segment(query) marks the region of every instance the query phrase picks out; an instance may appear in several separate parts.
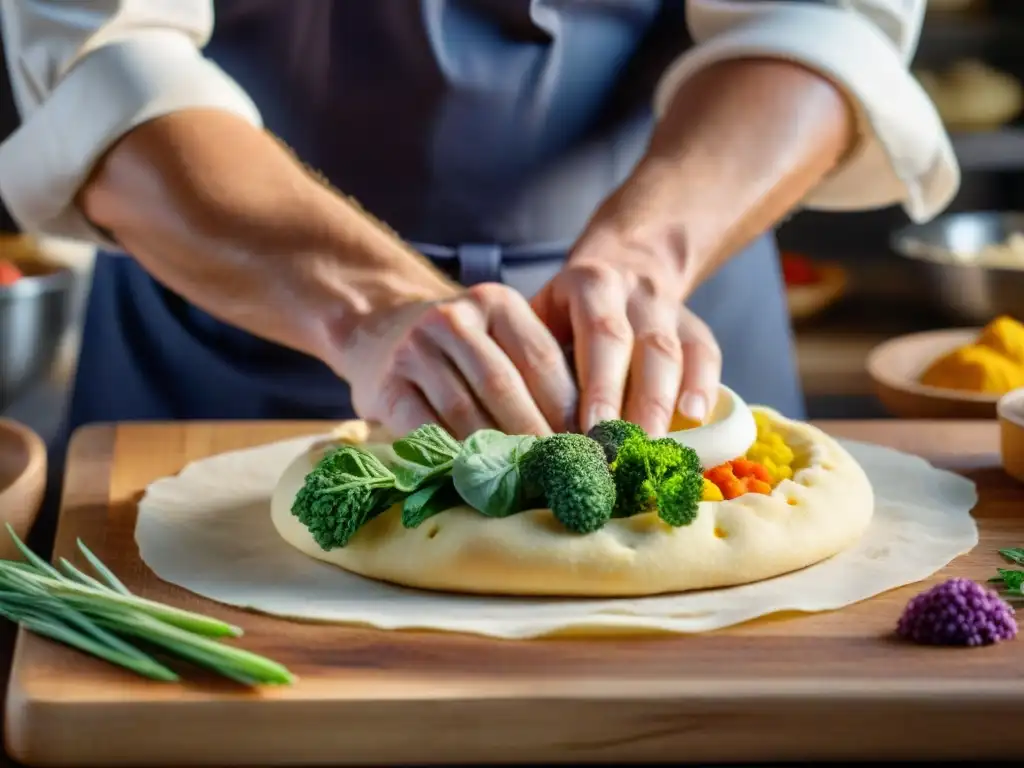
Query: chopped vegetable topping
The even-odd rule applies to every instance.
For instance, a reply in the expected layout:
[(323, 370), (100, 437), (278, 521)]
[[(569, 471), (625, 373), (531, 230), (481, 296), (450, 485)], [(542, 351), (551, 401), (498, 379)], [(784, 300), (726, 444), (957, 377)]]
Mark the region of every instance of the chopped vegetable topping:
[(293, 503), (292, 512), (307, 528), (318, 545), (326, 551), (344, 546), (361, 527), (395, 503), (396, 499), (396, 476), (373, 454), (355, 446), (344, 445), (328, 453), (306, 478)]
[(555, 434), (536, 441), (523, 457), (520, 468), (526, 488), (542, 494), (553, 514), (568, 530), (578, 533), (589, 533), (600, 529), (611, 517), (615, 505), (616, 489), (602, 446), (588, 436), (576, 434)]
[(978, 646), (987, 645), (1014, 638), (1018, 632), (1014, 609), (993, 591), (965, 578), (953, 578), (922, 593), (910, 600), (897, 624), (897, 635), (917, 643), (935, 645)]
[(702, 501), (720, 501), (725, 500), (721, 490), (715, 484), (705, 477), (703, 480), (703, 484)]
[(723, 464), (706, 471), (704, 476), (718, 487), (726, 500), (734, 499), (747, 493), (771, 494), (772, 489), (772, 477), (766, 468), (762, 465), (744, 458), (740, 458)]
[(291, 510), (324, 551), (346, 546), (360, 528), (396, 504), (402, 504), (402, 525), (414, 529), (433, 516), (464, 503), (487, 517), (506, 517), (545, 503), (568, 530), (582, 534), (598, 530), (613, 516), (623, 517), (654, 511), (668, 524), (681, 527), (693, 521), (707, 485), (696, 452), (667, 437), (651, 441), (642, 428), (622, 420), (599, 423), (589, 434), (557, 434), (542, 438), (506, 435), (496, 430), (479, 430), (461, 444), (438, 425), (425, 425), (387, 446), (341, 446), (327, 453), (306, 477)]
[(639, 436), (633, 436), (626, 439), (619, 448), (616, 459), (611, 465), (616, 487), (615, 517), (628, 517), (656, 510), (663, 520), (674, 526), (688, 525), (695, 517), (703, 492), (703, 481), (699, 459), (695, 451), (669, 438), (652, 440)]
[(647, 435), (644, 429), (637, 425), (620, 419), (608, 420), (599, 423), (590, 429), (587, 436), (596, 441), (603, 448), (608, 464), (614, 462), (619, 449), (628, 438), (635, 437), (646, 439)]
[(774, 430), (768, 417), (762, 413), (755, 413), (754, 417), (757, 429), (757, 439), (747, 452), (746, 458), (763, 465), (771, 477), (771, 482), (773, 486), (786, 479), (791, 479), (794, 473), (793, 466), (795, 459), (794, 451), (788, 446), (780, 433)]

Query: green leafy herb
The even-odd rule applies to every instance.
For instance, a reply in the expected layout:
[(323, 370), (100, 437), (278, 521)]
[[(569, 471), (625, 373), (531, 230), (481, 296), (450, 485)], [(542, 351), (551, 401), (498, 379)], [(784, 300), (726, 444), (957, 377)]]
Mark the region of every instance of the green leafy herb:
[(307, 476), (293, 503), (292, 512), (307, 528), (318, 545), (326, 551), (344, 546), (361, 527), (401, 499), (403, 494), (396, 487), (396, 475), (371, 452), (352, 445), (343, 445), (327, 454)]
[[(1008, 568), (997, 568), (997, 575), (989, 579), (989, 583), (997, 584), (1003, 597), (1011, 600), (1024, 599), (1024, 570)], [(1012, 563), (1019, 565), (1024, 565), (1024, 548), (999, 549), (999, 554)]]
[(1018, 565), (1024, 566), (1024, 548), (1010, 548), (999, 550), (999, 553), (1008, 560)]
[(438, 480), (447, 480), (450, 489), (450, 474), (455, 457), (462, 445), (438, 425), (427, 425), (417, 429), (388, 446), (363, 446), (344, 445), (328, 453), (307, 476), (293, 503), (292, 512), (307, 528), (318, 545), (326, 551), (346, 546), (359, 529), (395, 504), (403, 503), (403, 525), (414, 527), (432, 515), (459, 503), (457, 493), (443, 492), (446, 483), (434, 484)]
[(406, 497), (402, 510), (402, 525), (407, 528), (415, 528), (434, 515), (461, 504), (461, 500), (449, 475), (435, 480)]
[(1003, 569), (1001, 568), (998, 570), (999, 576), (992, 580), (994, 581), (1001, 582), (1004, 587), (1011, 590), (1020, 590), (1024, 585), (1024, 570)]
[(399, 458), (420, 469), (423, 473), (420, 480), (421, 484), (443, 474), (450, 472), (455, 458), (463, 446), (441, 427), (435, 424), (429, 424), (418, 428), (393, 443), (392, 447), (394, 452)]
[(129, 639), (140, 640), (171, 655), (201, 665), (223, 676), (246, 685), (288, 684), (294, 680), (290, 672), (278, 663), (252, 653), (220, 643), (215, 638), (241, 636), (241, 629), (216, 619), (137, 597), (79, 540), (77, 546), (97, 575), (86, 574), (64, 558), (60, 561), (63, 573), (32, 552), (7, 524), (7, 531), (25, 558), (25, 562), (0, 560), (0, 616), (20, 624), (26, 629), (155, 680), (175, 681), (180, 678), (175, 672), (130, 643)]
[(467, 439), (452, 468), (452, 479), (459, 496), (470, 506), (489, 517), (505, 517), (522, 511), (523, 493), (520, 471), (521, 459), (537, 440), (531, 436), (511, 436), (494, 429), (484, 429), (476, 432)]
[(396, 455), (391, 444), (368, 444), (359, 448), (372, 454), (395, 475), (395, 490), (401, 494), (411, 493), (422, 485), (429, 474), (428, 468), (404, 460)]

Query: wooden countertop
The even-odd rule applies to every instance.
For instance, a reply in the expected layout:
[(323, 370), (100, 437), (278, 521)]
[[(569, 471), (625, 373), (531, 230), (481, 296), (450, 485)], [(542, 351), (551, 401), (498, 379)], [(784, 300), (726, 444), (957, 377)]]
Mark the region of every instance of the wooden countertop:
[[(70, 556), (76, 535), (84, 537), (136, 592), (219, 616), (246, 628), (245, 647), (273, 656), (300, 674), (298, 686), (251, 696), (207, 680), (165, 688), (26, 633), (20, 636), (11, 691), (17, 710), (8, 711), (7, 741), (37, 763), (150, 765), (161, 751), (185, 764), (226, 764), (230, 759), (285, 764), (296, 759), (295, 744), (301, 741), (307, 761), (373, 764), (463, 760), (648, 760), (686, 757), (693, 760), (873, 759), (878, 757), (993, 758), (1024, 753), (1024, 736), (1016, 726), (1016, 709), (1024, 703), (1020, 642), (979, 650), (947, 651), (894, 644), (888, 634), (904, 602), (926, 585), (914, 585), (832, 613), (761, 620), (710, 635), (616, 640), (608, 643), (568, 639), (517, 643), (451, 635), (298, 624), (209, 603), (159, 580), (141, 564), (132, 541), (136, 501), (147, 484), (209, 454), (325, 429), (322, 423), (185, 423), (96, 427), (80, 432), (73, 445), (55, 553)], [(831, 433), (890, 445), (970, 474), (979, 483), (981, 544), (941, 573), (985, 580), (1000, 563), (996, 548), (1024, 543), (1023, 490), (996, 468), (997, 431), (991, 422), (888, 422), (822, 422)], [(476, 719), (472, 737), (451, 724)]]

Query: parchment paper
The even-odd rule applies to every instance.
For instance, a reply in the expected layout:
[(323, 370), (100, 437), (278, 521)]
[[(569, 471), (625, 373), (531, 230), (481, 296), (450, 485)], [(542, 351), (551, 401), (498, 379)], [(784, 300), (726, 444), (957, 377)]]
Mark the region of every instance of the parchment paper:
[(322, 436), (285, 441), (220, 455), (191, 464), (178, 475), (152, 483), (140, 504), (136, 538), (143, 561), (162, 579), (213, 600), (274, 615), (307, 620), (365, 624), (385, 629), (428, 629), (464, 632), (504, 638), (531, 638), (562, 631), (583, 632), (601, 630), (703, 632), (783, 611), (815, 612), (836, 609), (928, 577), (977, 544), (978, 531), (970, 512), (978, 497), (972, 481), (934, 467), (922, 459), (882, 447), (849, 441), (841, 441), (867, 472), (876, 493), (876, 509), (871, 526), (857, 545), (825, 562), (774, 579), (738, 587), (679, 595), (620, 599), (547, 599), (462, 596), (414, 590), (372, 581), (309, 558), (282, 541), (270, 521), (269, 500), (277, 480), (290, 461)]

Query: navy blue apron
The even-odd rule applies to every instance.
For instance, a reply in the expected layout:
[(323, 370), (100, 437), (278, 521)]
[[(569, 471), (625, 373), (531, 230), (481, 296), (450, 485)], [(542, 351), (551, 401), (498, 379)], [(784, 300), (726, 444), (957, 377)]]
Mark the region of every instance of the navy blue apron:
[[(217, 3), (217, 28), (207, 52), (254, 97), (269, 130), (284, 140), (302, 159), (417, 246), (443, 270), (467, 284), (501, 280), (530, 296), (554, 274), (594, 206), (626, 175), (641, 153), (651, 125), (648, 103), (659, 73), (687, 45), (681, 1), (607, 0), (589, 7), (567, 0), (448, 0), (351, 2), (240, 0)], [(223, 324), (156, 282), (129, 256), (100, 253), (96, 262), (68, 427), (103, 421), (190, 419), (338, 419), (353, 416), (348, 387), (317, 360)], [(770, 405), (795, 418), (804, 416), (783, 289), (774, 243), (767, 236), (738, 256), (698, 289), (688, 304), (711, 325), (724, 352), (724, 381), (749, 401)]]

